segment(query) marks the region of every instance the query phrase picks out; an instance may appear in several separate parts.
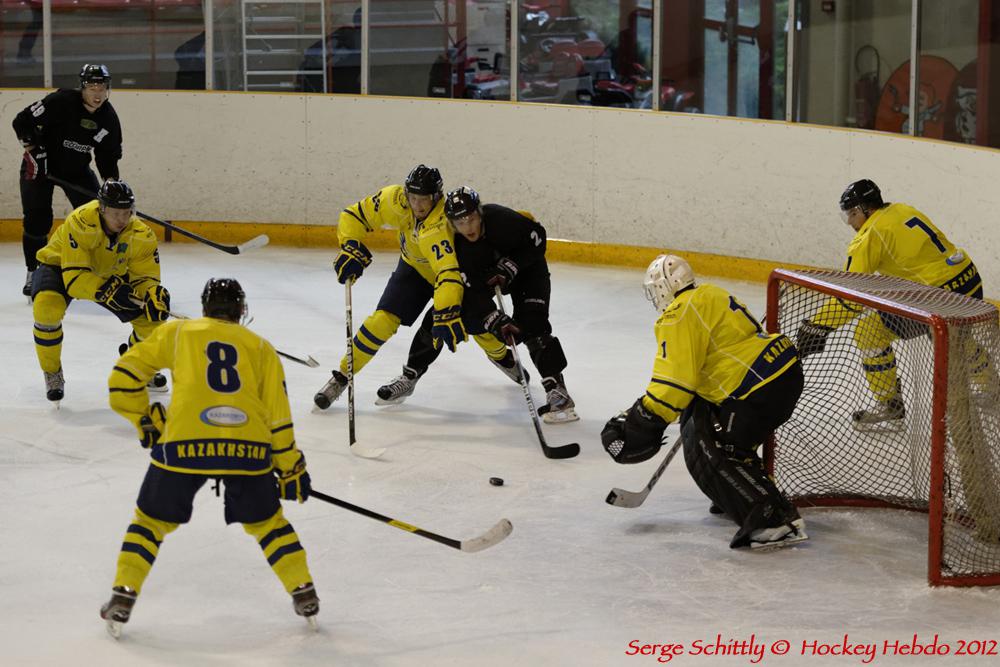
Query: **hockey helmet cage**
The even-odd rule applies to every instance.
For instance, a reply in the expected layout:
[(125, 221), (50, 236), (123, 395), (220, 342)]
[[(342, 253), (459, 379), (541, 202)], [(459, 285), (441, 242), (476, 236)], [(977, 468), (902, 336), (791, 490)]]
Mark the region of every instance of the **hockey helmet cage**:
[(105, 84), (110, 90), (111, 84), (111, 76), (108, 66), (101, 64), (86, 64), (82, 66), (79, 74), (80, 86), (82, 88), (87, 84)]
[(664, 311), (680, 290), (694, 285), (695, 279), (693, 271), (688, 262), (680, 257), (672, 255), (659, 255), (647, 268), (644, 280), (644, 288), (647, 299), (651, 302), (656, 310), (660, 312)]
[(467, 186), (463, 186), (448, 193), (445, 201), (444, 210), (446, 216), (449, 220), (453, 220), (465, 217), (474, 212), (481, 212), (481, 202), (480, 197), (476, 191)]
[(98, 199), (101, 205), (105, 207), (124, 209), (132, 209), (135, 205), (135, 196), (129, 185), (125, 181), (111, 180), (107, 180), (101, 186), (98, 193)]
[(443, 181), (439, 170), (435, 168), (420, 164), (411, 170), (405, 181), (405, 190), (409, 193), (419, 195), (440, 195), (443, 191)]
[(884, 204), (880, 190), (874, 182), (868, 179), (862, 179), (849, 184), (842, 194), (839, 202), (841, 211), (848, 211), (859, 206), (871, 210), (881, 208)]
[(246, 311), (245, 294), (241, 286), (237, 280), (230, 278), (211, 278), (206, 283), (201, 296), (203, 316), (238, 322), (244, 317)]

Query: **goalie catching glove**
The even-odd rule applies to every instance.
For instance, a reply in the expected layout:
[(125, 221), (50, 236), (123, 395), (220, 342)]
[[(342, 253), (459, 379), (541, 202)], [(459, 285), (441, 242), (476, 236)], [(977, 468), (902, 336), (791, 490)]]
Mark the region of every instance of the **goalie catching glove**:
[(346, 284), (348, 280), (356, 280), (360, 278), (365, 268), (372, 263), (372, 255), (365, 245), (355, 240), (349, 240), (344, 243), (338, 256), (334, 262), (334, 268), (337, 274), (339, 283)]
[(815, 324), (808, 320), (803, 320), (799, 327), (796, 337), (796, 347), (798, 351), (800, 359), (804, 359), (810, 355), (824, 352), (827, 337), (835, 329), (824, 325)]
[(148, 449), (158, 444), (159, 439), (165, 428), (165, 422), (166, 416), (164, 408), (160, 402), (155, 402), (149, 406), (146, 416), (142, 416), (139, 421), (140, 439), (140, 443), (142, 447)]
[(521, 341), (521, 330), (513, 320), (507, 315), (498, 310), (495, 310), (487, 315), (483, 321), (483, 327), (489, 332), (505, 343), (515, 344)]
[(284, 500), (294, 500), (301, 503), (307, 500), (311, 491), (311, 483), (310, 476), (306, 469), (305, 456), (299, 451), (299, 456), (292, 468), (285, 471), (274, 469), (277, 480), (279, 497)]
[(663, 434), (667, 426), (667, 422), (644, 407), (640, 397), (629, 410), (620, 414), (608, 421), (601, 433), (602, 444), (607, 452), (617, 463), (628, 464), (643, 462), (654, 456), (661, 448)]
[(170, 295), (167, 289), (157, 284), (147, 292), (144, 298), (143, 309), (145, 315), (150, 321), (157, 322), (167, 321), (170, 313)]
[(467, 340), (468, 336), (461, 318), (461, 310), (459, 306), (453, 306), (440, 310), (434, 310), (431, 333), (435, 349), (440, 349), (442, 345), (446, 345), (451, 352), (455, 352), (458, 344)]
[(131, 287), (121, 276), (113, 275), (105, 281), (102, 286), (98, 288), (95, 294), (95, 301), (104, 305), (113, 312), (120, 313), (131, 310), (136, 310), (137, 306), (132, 300), (132, 291)]

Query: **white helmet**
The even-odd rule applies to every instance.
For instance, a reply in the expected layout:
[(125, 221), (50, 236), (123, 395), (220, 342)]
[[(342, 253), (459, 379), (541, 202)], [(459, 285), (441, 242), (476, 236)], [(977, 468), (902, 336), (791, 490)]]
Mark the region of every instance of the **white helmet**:
[(644, 288), (647, 299), (652, 302), (655, 309), (662, 313), (672, 301), (676, 293), (682, 289), (693, 285), (695, 281), (694, 273), (687, 261), (677, 256), (671, 255), (659, 255), (647, 268), (644, 280)]

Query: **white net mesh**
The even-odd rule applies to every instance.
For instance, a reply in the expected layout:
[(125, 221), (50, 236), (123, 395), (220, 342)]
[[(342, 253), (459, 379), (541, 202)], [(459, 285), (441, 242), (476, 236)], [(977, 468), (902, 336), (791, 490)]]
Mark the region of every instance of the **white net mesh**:
[(892, 277), (831, 271), (780, 271), (773, 275), (769, 308), (771, 328), (795, 338), (802, 323), (829, 312), (849, 313), (827, 337), (824, 350), (803, 359), (806, 385), (793, 418), (776, 432), (772, 451), (773, 468), (779, 487), (800, 505), (848, 504), (898, 507), (930, 511), (931, 579), (934, 583), (1000, 583), (1000, 381), (995, 367), (1000, 359), (1000, 332), (996, 308), (988, 303)]

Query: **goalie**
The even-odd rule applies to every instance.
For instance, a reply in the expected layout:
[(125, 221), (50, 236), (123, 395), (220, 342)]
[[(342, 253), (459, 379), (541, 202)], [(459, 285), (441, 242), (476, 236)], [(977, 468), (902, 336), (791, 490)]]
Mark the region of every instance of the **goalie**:
[[(923, 213), (905, 204), (884, 202), (878, 186), (870, 180), (862, 179), (847, 186), (839, 201), (842, 218), (856, 233), (848, 248), (844, 270), (853, 273), (877, 273), (901, 278), (979, 299), (983, 298), (982, 280), (976, 266), (965, 251), (955, 246)], [(852, 336), (862, 355), (862, 364), (868, 385), (877, 403), (876, 408), (856, 410), (852, 416), (857, 430), (877, 429), (881, 425), (889, 426), (903, 419), (905, 411), (892, 342), (898, 339), (908, 340), (926, 333), (927, 328), (887, 313), (864, 312), (863, 308), (830, 298), (816, 315), (800, 324), (796, 340), (802, 358), (823, 352), (828, 334), (860, 317)], [(986, 385), (990, 363), (984, 350), (973, 344), (968, 351), (974, 384)]]
[(729, 547), (784, 547), (808, 538), (803, 519), (766, 473), (756, 450), (772, 432), (790, 418), (803, 388), (803, 375), (795, 346), (782, 334), (767, 334), (745, 306), (721, 288), (709, 284), (696, 285), (692, 268), (683, 258), (662, 254), (648, 266), (644, 283), (646, 295), (660, 314), (655, 326), (657, 349), (650, 385), (631, 408), (608, 421), (601, 435), (604, 447), (616, 462), (625, 464), (646, 461), (659, 451), (666, 426), (680, 415), (685, 462), (697, 485), (713, 503), (710, 512), (726, 514), (740, 526)]

